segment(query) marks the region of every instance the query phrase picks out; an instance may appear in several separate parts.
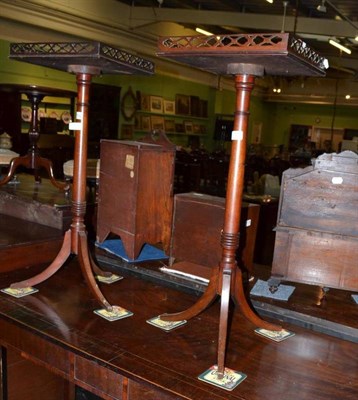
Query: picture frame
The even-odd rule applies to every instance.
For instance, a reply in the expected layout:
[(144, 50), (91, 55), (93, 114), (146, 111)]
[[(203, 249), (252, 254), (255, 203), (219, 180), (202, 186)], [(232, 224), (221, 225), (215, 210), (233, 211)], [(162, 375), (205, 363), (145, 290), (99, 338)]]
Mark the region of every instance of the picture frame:
[(185, 132), (184, 125), (183, 123), (175, 123), (175, 132), (179, 133), (183, 133)]
[(164, 130), (165, 128), (164, 121), (164, 117), (160, 116), (152, 116), (150, 117), (151, 125), (151, 130)]
[(176, 94), (175, 99), (175, 105), (176, 113), (179, 115), (190, 115), (190, 96), (181, 94)]
[(152, 96), (151, 94), (150, 99), (150, 112), (157, 113), (163, 113), (163, 98), (159, 96)]
[(175, 132), (175, 121), (173, 120), (169, 120), (165, 119), (164, 122), (165, 132)]
[(173, 115), (175, 114), (175, 101), (171, 100), (168, 100), (164, 99), (163, 104), (163, 106), (164, 114), (168, 114)]
[(192, 96), (194, 95), (190, 96), (190, 115), (192, 116), (199, 117), (201, 116), (200, 113), (201, 112), (200, 107), (200, 98), (197, 96)]
[(205, 135), (207, 133), (206, 128), (206, 126), (204, 125), (200, 125), (200, 133)]
[(141, 130), (147, 132), (149, 132), (151, 129), (151, 119), (149, 115), (142, 115), (141, 118), (140, 124), (141, 126)]
[(192, 121), (184, 121), (184, 129), (186, 134), (193, 134), (193, 125)]
[(198, 124), (193, 124), (193, 133), (195, 134), (199, 134), (203, 133), (201, 131), (201, 126)]
[(126, 140), (131, 140), (133, 139), (134, 131), (134, 126), (130, 124), (122, 124), (121, 131), (121, 139)]
[(146, 94), (141, 94), (140, 99), (140, 110), (143, 111), (150, 111), (150, 96)]

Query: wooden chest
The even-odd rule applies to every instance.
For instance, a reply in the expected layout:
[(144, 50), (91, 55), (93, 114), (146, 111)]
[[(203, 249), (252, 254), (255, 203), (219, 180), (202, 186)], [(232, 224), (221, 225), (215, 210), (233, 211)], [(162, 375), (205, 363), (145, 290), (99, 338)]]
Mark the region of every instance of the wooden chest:
[(36, 223), (64, 231), (70, 228), (71, 221), (71, 199), (62, 191), (53, 186), (49, 179), (42, 179), (40, 184), (36, 183), (33, 175), (23, 174), (17, 175), (17, 183), (11, 183), (0, 186), (0, 214), (11, 216), (27, 221)]
[[(221, 232), (224, 223), (225, 203), (225, 199), (218, 197), (193, 192), (191, 193), (178, 194), (174, 196), (174, 217), (172, 239), (171, 257), (177, 261), (185, 261), (207, 267), (209, 274), (211, 268), (218, 265), (221, 258), (222, 248), (220, 244), (221, 236)], [(253, 204), (243, 203), (241, 213), (240, 245), (237, 254), (238, 265), (252, 273), (253, 268), (253, 257), (260, 207), (259, 205)]]
[(154, 244), (162, 243), (164, 249), (169, 255), (173, 207), (173, 197), (172, 192), (173, 182), (175, 149), (160, 145), (131, 141), (101, 140), (101, 154), (97, 225), (97, 242), (103, 242), (110, 232), (120, 236), (128, 257), (132, 259), (136, 259), (144, 243)]
[(358, 157), (354, 152), (347, 151), (339, 154), (324, 154), (317, 159), (314, 165), (303, 169), (290, 169), (284, 172), (282, 180), (281, 195), (276, 231), (276, 236), (271, 283), (283, 280), (287, 280), (350, 290), (358, 290)]

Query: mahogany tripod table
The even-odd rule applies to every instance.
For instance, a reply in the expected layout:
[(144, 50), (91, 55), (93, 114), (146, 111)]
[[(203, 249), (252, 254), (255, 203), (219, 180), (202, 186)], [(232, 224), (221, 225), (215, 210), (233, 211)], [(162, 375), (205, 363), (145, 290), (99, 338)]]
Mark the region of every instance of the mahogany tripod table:
[(73, 97), (73, 93), (69, 91), (51, 89), (43, 87), (33, 86), (23, 87), (19, 85), (19, 90), (26, 95), (31, 105), (31, 122), (28, 134), (30, 143), (30, 147), (26, 155), (17, 157), (11, 160), (7, 175), (0, 181), (0, 186), (9, 182), (13, 177), (17, 168), (21, 166), (34, 171), (34, 177), (36, 182), (40, 182), (41, 180), (38, 172), (40, 168), (44, 168), (48, 173), (51, 183), (60, 190), (68, 191), (71, 186), (67, 183), (60, 183), (55, 179), (51, 160), (41, 157), (37, 144), (40, 135), (39, 131), (38, 116), (39, 105), (45, 96), (66, 95), (64, 96)]
[(214, 267), (208, 287), (202, 297), (191, 308), (178, 313), (161, 315), (161, 319), (168, 321), (188, 320), (202, 312), (213, 302), (217, 295), (221, 296), (218, 348), (217, 374), (220, 379), (224, 377), (225, 367), (225, 355), (228, 325), (229, 300), (231, 296), (236, 304), (240, 306), (243, 315), (257, 327), (269, 330), (280, 330), (281, 328), (265, 321), (255, 314), (245, 298), (241, 272), (237, 266), (235, 254), (239, 243), (240, 216), (244, 183), (244, 168), (247, 138), (250, 98), (254, 85), (255, 78), (265, 74), (289, 76), (296, 75), (325, 76), (326, 60), (311, 49), (301, 40), (297, 39), (286, 33), (279, 34), (241, 34), (217, 36), (194, 36), (160, 37), (158, 43), (158, 54), (220, 75), (230, 75), (235, 77), (236, 103), (227, 189), (224, 224), (221, 237), (222, 253), (221, 260), (218, 266)]
[(154, 73), (154, 64), (140, 57), (98, 42), (91, 42), (53, 43), (14, 43), (10, 45), (10, 58), (66, 71), (76, 75), (78, 93), (77, 102), (77, 122), (72, 125), (75, 131), (75, 142), (74, 165), (72, 196), (72, 223), (70, 228), (65, 234), (62, 246), (57, 256), (45, 270), (32, 278), (11, 284), (11, 288), (16, 289), (30, 287), (40, 283), (49, 278), (60, 269), (71, 254), (77, 255), (86, 282), (97, 301), (110, 312), (113, 308), (99, 289), (93, 274), (104, 275), (108, 274), (100, 269), (92, 259), (88, 248), (86, 228), (84, 222), (84, 217), (86, 210), (86, 178), (87, 156), (89, 96), (92, 77), (107, 73), (112, 74), (133, 74), (150, 75)]

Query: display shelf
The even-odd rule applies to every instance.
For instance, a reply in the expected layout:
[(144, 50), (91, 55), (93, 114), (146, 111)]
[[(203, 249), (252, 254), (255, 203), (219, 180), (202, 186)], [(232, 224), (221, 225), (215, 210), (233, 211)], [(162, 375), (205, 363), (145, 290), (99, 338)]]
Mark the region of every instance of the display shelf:
[(148, 132), (152, 130), (162, 130), (166, 132), (169, 135), (192, 136), (190, 135), (199, 136), (204, 136), (208, 133), (209, 118), (199, 117), (186, 115), (174, 114), (159, 113), (148, 111), (137, 111), (135, 116), (134, 131), (135, 133)]

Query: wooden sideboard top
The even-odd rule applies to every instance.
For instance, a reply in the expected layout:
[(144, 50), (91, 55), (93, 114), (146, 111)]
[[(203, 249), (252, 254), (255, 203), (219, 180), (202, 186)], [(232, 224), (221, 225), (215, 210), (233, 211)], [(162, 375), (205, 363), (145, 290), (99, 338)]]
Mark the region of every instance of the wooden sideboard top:
[[(246, 373), (247, 377), (234, 391), (229, 392), (199, 381), (196, 377), (216, 362), (216, 354), (219, 310), (217, 302), (203, 313), (178, 329), (168, 333), (162, 331), (146, 323), (148, 319), (164, 312), (182, 311), (195, 302), (196, 296), (130, 276), (112, 285), (99, 284), (108, 300), (133, 312), (134, 316), (114, 322), (109, 322), (95, 315), (92, 311), (98, 307), (83, 281), (78, 262), (74, 259), (52, 277), (38, 286), (39, 293), (18, 299), (0, 293), (0, 344), (13, 346), (23, 352), (27, 357), (41, 362), (73, 382), (97, 394), (119, 399), (126, 385), (130, 388), (130, 399), (152, 400), (187, 399), (203, 400), (266, 399), (355, 399), (358, 394), (358, 352), (356, 344), (310, 331), (296, 326), (284, 324), (286, 328), (295, 332), (295, 336), (281, 343), (272, 342), (255, 334), (254, 327), (243, 318), (237, 308), (233, 315), (228, 342), (227, 367)], [(32, 270), (19, 270), (0, 275), (0, 288), (7, 287), (11, 282), (33, 275), (37, 267)], [(143, 393), (138, 398), (135, 393)]]

